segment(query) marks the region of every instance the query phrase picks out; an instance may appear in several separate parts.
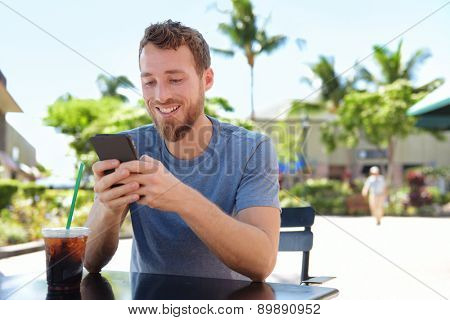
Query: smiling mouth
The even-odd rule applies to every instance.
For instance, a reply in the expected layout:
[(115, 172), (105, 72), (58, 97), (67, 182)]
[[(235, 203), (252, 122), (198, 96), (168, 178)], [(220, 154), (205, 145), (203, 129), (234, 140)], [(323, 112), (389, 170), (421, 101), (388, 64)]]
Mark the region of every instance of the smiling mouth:
[(176, 106), (168, 108), (156, 107), (155, 107), (161, 114), (168, 115), (174, 113), (179, 109), (180, 109), (181, 105), (176, 105)]

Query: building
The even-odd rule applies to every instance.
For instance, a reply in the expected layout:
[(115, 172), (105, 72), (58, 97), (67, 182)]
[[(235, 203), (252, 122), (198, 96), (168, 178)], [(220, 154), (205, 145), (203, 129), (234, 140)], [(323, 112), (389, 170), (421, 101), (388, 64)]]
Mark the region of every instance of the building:
[[(333, 152), (328, 154), (320, 140), (320, 125), (333, 119), (334, 115), (327, 113), (323, 113), (309, 116), (308, 119), (291, 119), (286, 116), (291, 102), (287, 100), (280, 104), (256, 113), (256, 122), (259, 127), (263, 127), (269, 134), (276, 121), (284, 120), (291, 127), (301, 128), (306, 125), (308, 129), (307, 138), (301, 152), (312, 170), (312, 177), (320, 178), (343, 179), (347, 174), (354, 178), (362, 178), (366, 176), (370, 167), (376, 165), (383, 169), (387, 168), (387, 149), (379, 150), (362, 139), (357, 148), (351, 149), (340, 146)], [(412, 167), (422, 166), (439, 167), (450, 166), (450, 131), (442, 132), (446, 136), (446, 141), (440, 141), (428, 134), (411, 135), (405, 139), (398, 141), (395, 147), (394, 156), (393, 181), (394, 185), (401, 185), (404, 177), (405, 170)], [(298, 135), (302, 134), (300, 129), (298, 133), (293, 130), (291, 134)]]
[(6, 113), (11, 112), (23, 112), (6, 89), (7, 80), (0, 70), (0, 178), (9, 178), (23, 180), (34, 180), (39, 176), (39, 172), (36, 167), (36, 153), (35, 148), (12, 127), (6, 120)]

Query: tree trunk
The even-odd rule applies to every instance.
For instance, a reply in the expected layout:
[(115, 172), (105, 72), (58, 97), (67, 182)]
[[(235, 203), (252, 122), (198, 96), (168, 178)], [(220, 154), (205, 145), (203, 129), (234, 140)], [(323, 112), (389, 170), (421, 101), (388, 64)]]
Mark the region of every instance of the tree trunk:
[(392, 138), (389, 140), (388, 149), (388, 160), (387, 179), (387, 185), (390, 186), (392, 185), (393, 180), (394, 160), (394, 152), (395, 144), (393, 139)]
[(254, 94), (253, 96), (254, 86), (254, 69), (253, 65), (250, 65), (251, 71), (251, 93), (250, 91), (251, 97), (251, 117), (250, 115), (251, 120), (255, 120), (254, 100)]

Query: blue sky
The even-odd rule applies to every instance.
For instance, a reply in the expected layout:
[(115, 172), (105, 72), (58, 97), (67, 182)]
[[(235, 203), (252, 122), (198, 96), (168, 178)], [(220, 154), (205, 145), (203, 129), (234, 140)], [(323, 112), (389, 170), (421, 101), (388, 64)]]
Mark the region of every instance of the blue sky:
[[(7, 120), (36, 147), (38, 160), (59, 176), (73, 176), (74, 159), (67, 145), (69, 139), (42, 125), (46, 107), (66, 91), (79, 98), (95, 98), (100, 96), (94, 80), (101, 71), (7, 8), (6, 4), (113, 75), (125, 75), (139, 87), (137, 56), (138, 44), (145, 28), (150, 23), (170, 19), (180, 21), (199, 30), (212, 47), (229, 48), (229, 40), (217, 31), (217, 23), (227, 21), (227, 17), (213, 9), (208, 10), (214, 0), (180, 1), (16, 1), (1, 0), (0, 5), (0, 68), (8, 80), (8, 90), (24, 111), (24, 114), (7, 114)], [(254, 0), (255, 12), (262, 17), (272, 14), (268, 29), (270, 34), (283, 34), (289, 37), (287, 45), (270, 55), (257, 57), (255, 68), (255, 105), (257, 110), (262, 110), (291, 98), (303, 98), (313, 91), (299, 82), (300, 77), (308, 75), (307, 64), (316, 61), (319, 54), (334, 56), (337, 70), (344, 71), (356, 61), (370, 54), (373, 45), (386, 43), (447, 2), (443, 0), (417, 1), (334, 1)], [(439, 77), (450, 78), (450, 4), (402, 36), (405, 57), (409, 57), (414, 50), (428, 47), (433, 55), (418, 72), (418, 84)], [(231, 59), (212, 55), (212, 66), (215, 71), (215, 86), (207, 95), (226, 97), (236, 109), (235, 117), (246, 117), (250, 114), (249, 70), (244, 57), (239, 54)], [(306, 47), (301, 52), (295, 44), (296, 37), (306, 39)], [(221, 9), (231, 8), (229, 1), (216, 1)], [(134, 92), (124, 92), (133, 101), (139, 97)], [(369, 58), (364, 64), (371, 69), (374, 62)], [(394, 41), (390, 47), (394, 48), (399, 41)]]

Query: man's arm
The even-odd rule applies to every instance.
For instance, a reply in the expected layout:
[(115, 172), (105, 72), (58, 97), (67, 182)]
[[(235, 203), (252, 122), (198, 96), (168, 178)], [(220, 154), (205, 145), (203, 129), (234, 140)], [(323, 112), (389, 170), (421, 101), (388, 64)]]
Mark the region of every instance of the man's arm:
[(369, 190), (370, 186), (370, 181), (369, 181), (370, 179), (369, 178), (371, 177), (367, 178), (364, 184), (361, 194), (365, 197), (369, 196), (368, 195)]
[(229, 216), (197, 191), (187, 187), (186, 193), (188, 199), (183, 207), (178, 212), (183, 219), (214, 254), (225, 264), (232, 269), (248, 277), (254, 281), (263, 281), (272, 272), (276, 262), (279, 241), (280, 223), (280, 210), (272, 207), (252, 207), (241, 210), (235, 218)]
[(111, 259), (117, 250), (119, 239), (120, 228), (125, 218), (129, 207), (123, 208), (123, 212), (117, 213), (104, 207), (98, 200), (95, 200), (87, 220), (86, 225), (90, 230), (86, 247), (84, 264), (86, 269), (91, 273), (98, 273)]
[(119, 167), (120, 163), (116, 160), (110, 160), (106, 161), (99, 161), (93, 165), (93, 169), (95, 180), (94, 189), (97, 195), (87, 220), (86, 225), (90, 230), (86, 247), (84, 264), (87, 270), (92, 273), (100, 272), (101, 268), (107, 264), (115, 253), (118, 245), (120, 228), (129, 210), (129, 203), (136, 201), (140, 197), (132, 192), (140, 186), (136, 183), (130, 183), (120, 186), (112, 188), (113, 185), (130, 175), (129, 171), (125, 170), (119, 170), (105, 176), (104, 171), (110, 169), (115, 169)]

